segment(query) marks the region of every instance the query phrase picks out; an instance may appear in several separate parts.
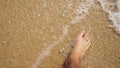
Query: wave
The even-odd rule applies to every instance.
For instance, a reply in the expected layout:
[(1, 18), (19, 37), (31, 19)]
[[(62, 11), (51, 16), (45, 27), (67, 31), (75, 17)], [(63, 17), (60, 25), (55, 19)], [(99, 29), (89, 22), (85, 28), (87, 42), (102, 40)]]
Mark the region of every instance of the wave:
[(45, 47), (47, 48), (41, 52), (40, 53), (38, 57), (34, 63), (32, 64), (32, 68), (37, 68), (38, 65), (41, 64), (41, 63), (43, 60), (44, 59), (48, 56), (50, 55), (51, 50), (61, 42), (62, 42), (65, 36), (69, 30), (68, 31), (69, 26), (63, 26), (62, 34), (58, 39), (58, 41), (54, 41), (49, 47)]
[(109, 26), (115, 28), (116, 32), (120, 34), (120, 0), (114, 0), (114, 2), (111, 2), (107, 0), (96, 0), (101, 4), (103, 11), (104, 11), (108, 13), (109, 14), (108, 17), (112, 22), (112, 25)]
[(76, 14), (76, 15), (71, 21), (70, 20), (71, 24), (76, 24), (77, 23), (87, 15), (90, 13), (88, 11), (90, 8), (94, 3), (94, 1), (92, 0), (88, 0), (85, 2), (80, 3), (78, 7), (75, 12)]

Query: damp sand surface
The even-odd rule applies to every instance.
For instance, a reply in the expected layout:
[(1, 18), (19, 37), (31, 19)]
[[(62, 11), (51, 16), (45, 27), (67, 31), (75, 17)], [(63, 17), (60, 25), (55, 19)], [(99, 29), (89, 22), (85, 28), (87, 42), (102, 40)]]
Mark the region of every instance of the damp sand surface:
[[(107, 26), (111, 24), (111, 22), (108, 18), (108, 14), (102, 10), (102, 8), (98, 2), (96, 1), (86, 6), (79, 5), (83, 2), (85, 5), (87, 0), (53, 0), (49, 1), (45, 0), (39, 0), (35, 1), (31, 0), (24, 0), (26, 1), (20, 0), (0, 0), (0, 55), (0, 68), (52, 68), (62, 68), (62, 65), (70, 52), (71, 48), (71, 46), (70, 46), (72, 42), (76, 37), (82, 29), (84, 29), (89, 32), (90, 37), (92, 41), (92, 45), (88, 51), (85, 55), (81, 62), (82, 67), (85, 68), (120, 68), (120, 35), (116, 33), (114, 29)], [(83, 9), (87, 7), (88, 8), (83, 11), (81, 12), (82, 11), (81, 7), (85, 7)], [(77, 13), (78, 10), (80, 12), (82, 13), (78, 13)]]

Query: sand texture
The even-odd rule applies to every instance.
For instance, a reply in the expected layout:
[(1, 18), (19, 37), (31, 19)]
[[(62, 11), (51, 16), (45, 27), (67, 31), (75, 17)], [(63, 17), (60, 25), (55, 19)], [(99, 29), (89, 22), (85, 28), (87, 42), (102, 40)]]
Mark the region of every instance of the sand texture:
[(84, 29), (89, 32), (89, 35), (92, 41), (92, 45), (89, 50), (85, 55), (81, 62), (81, 65), (85, 68), (120, 68), (120, 35), (117, 34), (114, 30), (114, 29), (107, 26), (111, 24), (111, 22), (108, 18), (108, 14), (103, 11), (99, 3), (96, 1), (92, 4), (87, 5), (88, 9), (87, 9), (81, 14), (77, 13), (81, 7), (80, 3), (88, 1), (86, 0), (0, 0), (0, 68), (62, 68), (62, 63), (63, 65), (64, 61), (70, 52), (71, 48), (70, 44), (76, 37), (82, 29)]

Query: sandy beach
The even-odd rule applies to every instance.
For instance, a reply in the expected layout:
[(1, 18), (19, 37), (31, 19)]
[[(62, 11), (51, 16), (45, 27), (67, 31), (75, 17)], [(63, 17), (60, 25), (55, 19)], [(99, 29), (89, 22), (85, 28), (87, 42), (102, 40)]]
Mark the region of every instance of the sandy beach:
[[(115, 32), (114, 28), (110, 28), (109, 25), (113, 22), (108, 19), (108, 14), (102, 10), (102, 9), (99, 3), (95, 0), (93, 4), (88, 5), (88, 12), (86, 11), (81, 15), (77, 15), (76, 12), (77, 10), (81, 11), (79, 9), (80, 3), (88, 1), (86, 0), (48, 0), (50, 1), (44, 0), (36, 0), (38, 1), (30, 0), (0, 0), (0, 55), (0, 68), (62, 68), (62, 65), (70, 52), (72, 48), (70, 45), (79, 33), (83, 29), (89, 32), (89, 35), (92, 41), (92, 44), (90, 48), (85, 55), (81, 62), (80, 62), (83, 68), (120, 68), (120, 35)], [(80, 17), (83, 16), (82, 18)]]

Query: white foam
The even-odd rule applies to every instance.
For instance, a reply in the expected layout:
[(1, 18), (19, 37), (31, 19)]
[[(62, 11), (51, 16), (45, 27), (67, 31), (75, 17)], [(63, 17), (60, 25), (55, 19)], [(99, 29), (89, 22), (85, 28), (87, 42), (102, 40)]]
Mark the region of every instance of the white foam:
[(43, 49), (42, 53), (40, 53), (38, 58), (36, 60), (32, 65), (32, 68), (37, 68), (38, 65), (41, 64), (42, 60), (46, 58), (46, 57), (50, 55), (51, 50), (61, 42), (63, 41), (61, 40), (63, 40), (65, 35), (67, 34), (69, 26), (63, 26), (63, 29), (62, 34), (58, 39), (58, 41), (52, 42), (54, 43), (48, 46), (50, 47), (47, 47), (44, 51)]
[(120, 0), (118, 0), (117, 3), (117, 5), (120, 12)]
[(79, 22), (77, 21), (79, 21), (85, 17), (87, 14), (88, 16), (88, 11), (90, 7), (94, 4), (94, 1), (92, 0), (86, 0), (88, 1), (81, 3), (81, 1), (78, 7), (75, 12), (76, 16), (71, 20), (71, 24), (75, 24)]
[(63, 26), (63, 33), (62, 31), (63, 35), (63, 36), (67, 34), (69, 26)]
[[(109, 14), (108, 17), (112, 22), (113, 23), (112, 27), (114, 27), (116, 31), (116, 32), (120, 34), (120, 0), (115, 1), (117, 2), (111, 3), (113, 2), (109, 2), (106, 0), (98, 0), (98, 1), (101, 5), (103, 9), (103, 11), (107, 12)], [(113, 11), (113, 8), (115, 8), (117, 5), (117, 11)], [(111, 6), (112, 6), (114, 7), (110, 7)]]

